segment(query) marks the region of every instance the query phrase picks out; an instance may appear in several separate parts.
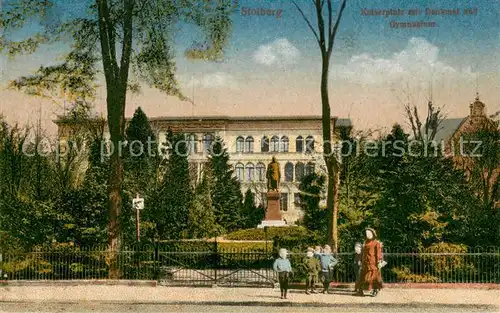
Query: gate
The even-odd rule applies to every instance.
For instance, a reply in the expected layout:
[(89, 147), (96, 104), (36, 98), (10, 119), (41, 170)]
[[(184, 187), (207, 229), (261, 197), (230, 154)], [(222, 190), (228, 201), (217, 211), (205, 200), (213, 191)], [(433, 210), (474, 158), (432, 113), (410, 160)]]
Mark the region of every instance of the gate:
[(207, 252), (207, 246), (203, 247), (203, 251), (189, 250), (181, 250), (170, 247), (161, 247), (157, 253), (157, 258), (159, 266), (158, 284), (165, 286), (181, 286), (185, 285), (196, 286), (273, 286), (275, 281), (272, 265), (273, 260), (272, 253), (266, 252), (259, 252), (240, 250), (218, 250), (217, 242), (214, 242)]

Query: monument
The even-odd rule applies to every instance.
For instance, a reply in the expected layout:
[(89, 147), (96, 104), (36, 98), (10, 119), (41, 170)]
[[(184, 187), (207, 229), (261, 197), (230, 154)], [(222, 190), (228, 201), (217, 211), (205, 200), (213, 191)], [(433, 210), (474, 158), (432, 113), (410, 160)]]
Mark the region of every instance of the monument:
[(280, 207), (280, 197), (279, 184), (281, 177), (280, 169), (279, 164), (274, 156), (273, 155), (272, 161), (268, 165), (266, 177), (267, 179), (267, 185), (268, 191), (266, 195), (267, 199), (267, 203), (265, 219), (256, 227), (263, 228), (267, 226), (274, 227), (287, 226), (287, 225), (281, 216)]

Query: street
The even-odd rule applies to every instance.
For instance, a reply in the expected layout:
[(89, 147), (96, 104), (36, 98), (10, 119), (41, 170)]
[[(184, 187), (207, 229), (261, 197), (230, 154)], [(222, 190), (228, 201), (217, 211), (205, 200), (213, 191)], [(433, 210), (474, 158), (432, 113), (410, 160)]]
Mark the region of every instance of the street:
[(390, 313), (402, 312), (409, 313), (419, 313), (423, 312), (436, 313), (464, 313), (469, 312), (496, 313), (500, 312), (500, 310), (491, 306), (463, 305), (430, 305), (420, 304), (410, 305), (379, 303), (374, 303), (370, 307), (365, 304), (300, 304), (288, 302), (267, 304), (245, 305), (244, 306), (211, 304), (207, 305), (145, 304), (105, 303), (90, 302), (74, 303), (24, 303), (0, 302), (0, 312), (9, 313), (27, 312), (52, 313), (62, 312), (69, 313), (94, 312), (92, 313), (135, 312), (147, 313), (158, 312), (170, 312), (174, 313), (181, 312), (191, 312), (195, 313), (200, 312), (207, 313), (232, 312), (230, 313), (245, 312), (267, 312), (274, 313), (286, 311), (296, 313), (308, 312), (323, 313), (335, 311), (337, 312)]

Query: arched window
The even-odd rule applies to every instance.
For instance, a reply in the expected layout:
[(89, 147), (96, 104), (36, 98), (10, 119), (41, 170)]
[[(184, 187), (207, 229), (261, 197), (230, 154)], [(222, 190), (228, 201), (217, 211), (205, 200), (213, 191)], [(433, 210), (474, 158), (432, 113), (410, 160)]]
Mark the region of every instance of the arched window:
[(280, 152), (288, 152), (289, 150), (289, 138), (287, 136), (283, 136), (281, 139), (280, 146)]
[(306, 151), (307, 153), (311, 153), (314, 152), (314, 138), (312, 136), (308, 136), (305, 141), (306, 147)]
[(245, 141), (244, 152), (249, 153), (253, 153), (254, 151), (254, 141), (253, 137), (250, 136), (245, 139)]
[(243, 181), (244, 177), (244, 165), (240, 163), (239, 163), (235, 165), (236, 172), (236, 177), (239, 181)]
[(295, 165), (295, 180), (298, 182), (300, 182), (304, 176), (305, 168), (303, 163), (299, 162)]
[(270, 151), (271, 152), (279, 152), (279, 143), (280, 141), (278, 136), (274, 136), (271, 138)]
[(266, 177), (266, 168), (264, 164), (262, 163), (258, 163), (256, 167), (257, 175), (257, 177), (256, 177), (258, 181), (265, 181)]
[(261, 152), (269, 152), (269, 141), (268, 137), (264, 136), (262, 139), (261, 144)]
[(241, 137), (237, 137), (236, 142), (236, 152), (238, 153), (242, 153), (244, 148), (244, 138), (240, 136)]
[(254, 165), (253, 163), (248, 163), (245, 168), (245, 176), (247, 181), (253, 181), (254, 179), (255, 170)]
[(288, 193), (281, 193), (280, 196), (280, 210), (283, 211), (287, 211), (288, 209)]
[(292, 163), (290, 162), (289, 162), (285, 164), (285, 181), (287, 182), (291, 182), (293, 181), (293, 177), (294, 167)]
[(202, 139), (203, 144), (203, 148), (204, 152), (209, 153), (211, 152), (212, 148), (212, 144), (214, 140), (214, 136), (211, 134), (205, 134)]
[(198, 153), (197, 152), (197, 136), (194, 134), (189, 134), (187, 137), (188, 145), (188, 149), (190, 154)]
[(315, 164), (311, 162), (309, 162), (306, 166), (305, 171), (305, 175), (307, 175), (311, 174), (315, 172)]
[(302, 136), (298, 136), (296, 139), (296, 152), (304, 152), (304, 146), (303, 148), (304, 142), (304, 140)]

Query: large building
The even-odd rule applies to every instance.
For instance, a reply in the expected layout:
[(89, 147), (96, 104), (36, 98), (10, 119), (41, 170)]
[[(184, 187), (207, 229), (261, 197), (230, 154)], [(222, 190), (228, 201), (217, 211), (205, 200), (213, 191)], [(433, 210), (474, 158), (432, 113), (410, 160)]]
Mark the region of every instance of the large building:
[[(288, 224), (292, 224), (302, 217), (302, 213), (298, 204), (299, 194), (298, 186), (302, 177), (311, 172), (320, 172), (324, 163), (322, 149), (322, 121), (321, 116), (283, 116), (246, 117), (209, 116), (205, 117), (156, 117), (150, 118), (151, 127), (158, 133), (158, 140), (161, 144), (166, 141), (166, 133), (169, 128), (174, 132), (182, 132), (186, 135), (190, 150), (190, 162), (194, 180), (202, 178), (204, 164), (207, 160), (207, 152), (215, 138), (220, 137), (223, 141), (230, 156), (230, 161), (234, 168), (235, 175), (241, 181), (242, 193), (249, 189), (254, 193), (258, 202), (264, 203), (267, 190), (265, 173), (268, 165), (274, 155), (280, 164), (281, 172), (281, 180), (280, 184), (282, 216)], [(334, 116), (330, 121), (334, 140), (342, 127), (348, 128), (352, 127), (350, 119), (340, 119)], [(63, 120), (58, 120), (60, 134), (65, 129)]]
[[(490, 127), (498, 129), (499, 125), (500, 111), (494, 113), (489, 115), (485, 104), (481, 102), (478, 94), (474, 101), (469, 105), (470, 111), (468, 116), (461, 118), (444, 119), (441, 124), (440, 128), (435, 137), (434, 140), (438, 142), (444, 141), (445, 145), (445, 156), (453, 158), (456, 167), (465, 170), (466, 174), (470, 177), (471, 170), (474, 166), (475, 158), (471, 157), (462, 156), (460, 152), (460, 139), (467, 140), (467, 135), (472, 133), (481, 128), (485, 127)], [(489, 185), (489, 191), (494, 197), (494, 187), (498, 182), (500, 174), (500, 164), (495, 168), (483, 168), (485, 183)], [(500, 200), (494, 203), (494, 207), (500, 207)], [(477, 142), (469, 146), (476, 148)]]

